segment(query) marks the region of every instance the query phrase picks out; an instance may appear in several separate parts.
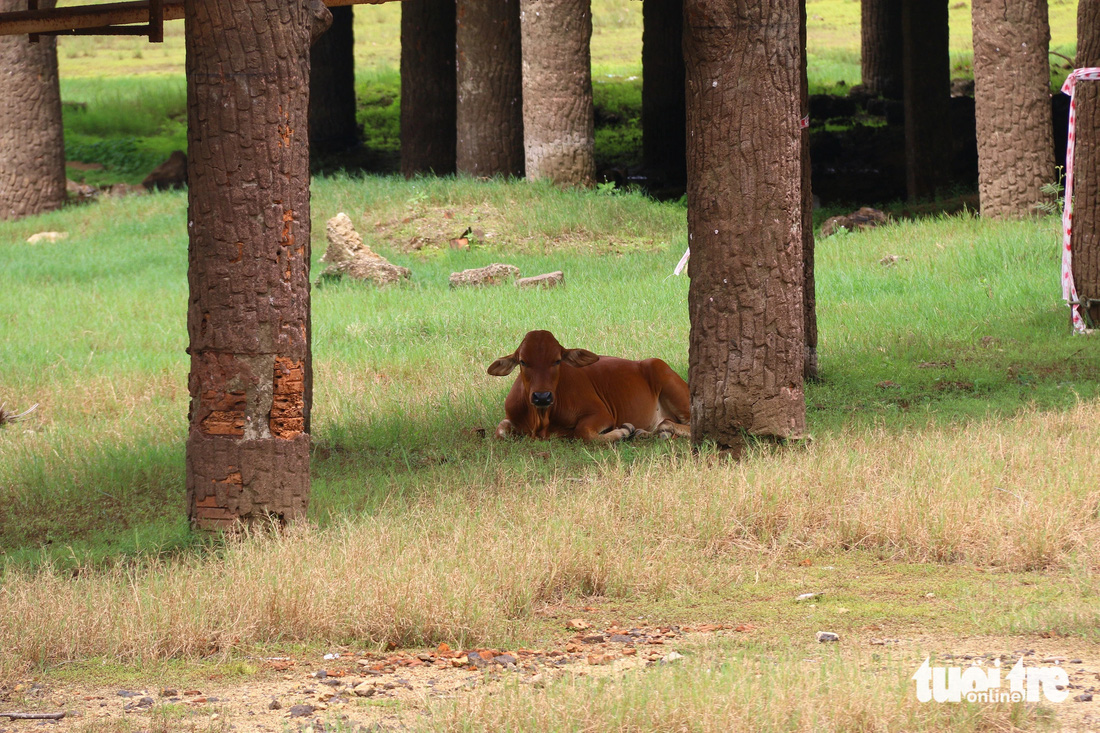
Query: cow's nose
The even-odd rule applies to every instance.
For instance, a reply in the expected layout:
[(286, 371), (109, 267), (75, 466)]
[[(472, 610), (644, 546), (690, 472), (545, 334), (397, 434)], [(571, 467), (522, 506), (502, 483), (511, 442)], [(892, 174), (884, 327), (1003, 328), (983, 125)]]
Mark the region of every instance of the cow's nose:
[(552, 392), (534, 392), (531, 398), (532, 404), (538, 407), (549, 407), (553, 402), (553, 396)]

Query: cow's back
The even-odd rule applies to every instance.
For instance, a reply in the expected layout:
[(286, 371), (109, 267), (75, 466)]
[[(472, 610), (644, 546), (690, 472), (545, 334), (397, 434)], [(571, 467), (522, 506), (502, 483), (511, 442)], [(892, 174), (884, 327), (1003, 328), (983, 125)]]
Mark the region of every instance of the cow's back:
[(679, 378), (661, 359), (635, 361), (602, 355), (596, 363), (580, 368), (563, 366), (559, 394), (566, 402), (561, 406), (569, 413), (581, 412), (593, 407), (592, 400), (596, 399), (611, 412), (617, 425), (628, 423), (644, 429), (652, 429), (661, 418), (659, 395), (665, 374), (670, 373)]

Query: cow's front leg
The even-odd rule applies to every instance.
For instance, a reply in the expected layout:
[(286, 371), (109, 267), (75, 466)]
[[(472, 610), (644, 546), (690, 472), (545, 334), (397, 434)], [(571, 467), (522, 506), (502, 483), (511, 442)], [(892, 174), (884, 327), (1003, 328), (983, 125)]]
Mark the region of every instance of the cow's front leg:
[(616, 428), (610, 415), (602, 415), (581, 419), (574, 431), (575, 437), (591, 442), (610, 443), (629, 438), (635, 434), (635, 427), (627, 422)]
[(514, 434), (514, 425), (510, 420), (506, 418), (499, 423), (494, 434), (495, 439), (502, 439), (510, 437)]
[(652, 431), (647, 431), (639, 429), (635, 432), (634, 437), (639, 438), (661, 438), (668, 439), (675, 436), (690, 437), (690, 426), (677, 423), (669, 419), (665, 419)]

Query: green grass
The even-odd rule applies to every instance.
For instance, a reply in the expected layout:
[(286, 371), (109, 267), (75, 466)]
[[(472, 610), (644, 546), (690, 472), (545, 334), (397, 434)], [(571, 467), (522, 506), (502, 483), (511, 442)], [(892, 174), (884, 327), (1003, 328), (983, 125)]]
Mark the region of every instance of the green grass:
[[(552, 475), (586, 468), (594, 458), (583, 445), (553, 445), (551, 461), (533, 460), (525, 446), (486, 444), (466, 431), (495, 426), (508, 381), (484, 376), (486, 364), (511, 349), (528, 328), (550, 328), (568, 344), (636, 357), (660, 355), (683, 375), (687, 367), (687, 278), (669, 276), (686, 243), (685, 209), (632, 194), (607, 196), (518, 183), (335, 177), (314, 181), (314, 273), (323, 250), (323, 221), (340, 210), (348, 213), (371, 246), (414, 271), (410, 285), (378, 291), (345, 281), (316, 287), (313, 294), (317, 445), (312, 516), (321, 521), (466, 480), (494, 482), (500, 459), (523, 474)], [(186, 247), (183, 194), (160, 194), (122, 202), (110, 201), (0, 226), (0, 324), (9, 336), (0, 341), (0, 396), (13, 407), (44, 403), (28, 433), (16, 426), (0, 431), (0, 546), (10, 559), (33, 563), (40, 553), (70, 561), (169, 550), (192, 542), (183, 523), (182, 451), (186, 425)], [(898, 223), (880, 230), (820, 240), (817, 255), (822, 381), (807, 388), (810, 431), (819, 437), (883, 426), (898, 432), (1010, 416), (1025, 410), (1060, 410), (1100, 395), (1100, 355), (1096, 341), (1070, 338), (1057, 289), (1057, 223), (1050, 218), (1000, 225), (967, 216)], [(569, 286), (562, 291), (454, 290), (447, 286), (448, 273), (497, 261), (512, 262), (528, 275), (563, 268)], [(468, 224), (486, 228), (486, 239), (468, 251), (452, 251), (443, 244)], [(27, 247), (21, 240), (39, 229), (69, 230), (69, 240)], [(429, 244), (417, 253), (401, 251), (413, 231), (424, 234)], [(649, 447), (625, 446), (619, 455), (628, 462), (650, 454)], [(886, 254), (901, 258), (891, 266), (879, 264)]]
[(146, 76), (130, 78), (63, 78), (61, 84), (67, 160), (102, 165), (105, 170), (86, 171), (69, 168), (69, 178), (93, 184), (123, 182), (138, 183), (155, 167), (165, 160), (173, 150), (186, 150), (186, 90), (183, 78), (178, 76)]

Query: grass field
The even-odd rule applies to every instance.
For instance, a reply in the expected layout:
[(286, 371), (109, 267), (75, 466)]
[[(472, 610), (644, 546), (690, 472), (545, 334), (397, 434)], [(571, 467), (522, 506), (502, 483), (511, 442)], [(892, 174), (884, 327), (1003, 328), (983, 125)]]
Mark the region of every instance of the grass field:
[[(629, 356), (660, 355), (682, 374), (686, 369), (686, 279), (669, 276), (685, 242), (685, 209), (632, 194), (600, 195), (518, 183), (337, 177), (314, 182), (314, 256), (321, 255), (324, 218), (347, 211), (373, 247), (415, 272), (411, 285), (381, 291), (341, 282), (316, 286), (313, 299), (317, 380), (312, 521), (286, 537), (218, 547), (199, 542), (185, 527), (182, 471), (186, 408), (184, 195), (112, 199), (0, 227), (1, 395), (13, 407), (42, 403), (33, 420), (0, 430), (0, 545), (4, 552), (0, 676), (99, 658), (150, 670), (170, 659), (204, 658), (214, 637), (226, 658), (337, 643), (410, 646), (539, 643), (561, 632), (545, 608), (596, 605), (676, 623), (748, 619), (763, 631), (735, 645), (731, 655), (805, 654), (803, 641), (825, 622), (849, 639), (869, 627), (935, 636), (1058, 634), (1072, 650), (1096, 648), (1100, 497), (1093, 479), (1100, 467), (1085, 426), (1100, 417), (1100, 343), (1070, 336), (1057, 294), (1057, 221), (1047, 219), (996, 225), (967, 216), (898, 223), (877, 231), (823, 239), (817, 252), (823, 382), (808, 386), (810, 444), (785, 450), (761, 446), (733, 465), (677, 442), (594, 449), (573, 443), (490, 442), (473, 432), (499, 421), (507, 383), (483, 372), (530, 327), (550, 328), (568, 344)], [(940, 729), (952, 712), (929, 713), (891, 686), (864, 697), (869, 661), (858, 647), (833, 657), (830, 681), (800, 704), (801, 728), (834, 727), (827, 688), (885, 728)], [(550, 686), (542, 705), (581, 705), (606, 722), (637, 708), (632, 696), (671, 695), (695, 715), (710, 709), (688, 670), (659, 695), (664, 681), (618, 688), (625, 702), (581, 688)], [(447, 273), (494, 261), (512, 262), (528, 274), (562, 268), (569, 284), (565, 291), (451, 290)], [(982, 725), (1036, 724), (1035, 710), (977, 706), (963, 716)], [(741, 706), (736, 698), (713, 720), (748, 714), (763, 727), (787, 708)], [(808, 615), (777, 600), (825, 586), (829, 599)], [(496, 698), (453, 713), (479, 730), (498, 709)], [(456, 253), (442, 243), (469, 224), (486, 232), (470, 251)], [(30, 246), (21, 241), (39, 228), (71, 231), (68, 241)], [(816, 690), (806, 671), (781, 665), (775, 672)], [(740, 671), (731, 669), (705, 684), (740, 687)], [(413, 235), (430, 243), (419, 251), (405, 251)], [(639, 730), (660, 727), (630, 716)]]
[[(187, 407), (185, 193), (111, 198), (0, 226), (0, 402), (15, 410), (41, 405), (28, 420), (0, 428), (0, 710), (85, 708), (63, 731), (260, 731), (245, 707), (158, 705), (152, 717), (122, 714), (117, 688), (295, 685), (290, 700), (309, 700), (326, 651), (564, 647), (575, 616), (606, 626), (724, 624), (739, 630), (674, 642), (684, 659), (628, 672), (563, 672), (536, 683), (530, 674), (475, 677), (459, 694), (406, 702), (372, 698), (324, 711), (325, 730), (357, 730), (340, 715), (382, 711), (382, 726), (430, 730), (795, 731), (1089, 729), (1100, 725), (1090, 702), (920, 704), (910, 679), (925, 656), (1039, 650), (1031, 660), (1082, 658), (1075, 696), (1100, 676), (1100, 460), (1092, 427), (1100, 418), (1100, 340), (1072, 336), (1058, 287), (1059, 221), (985, 222), (969, 214), (897, 221), (880, 229), (817, 240), (817, 283), (822, 381), (807, 386), (809, 441), (790, 446), (754, 445), (740, 462), (677, 440), (596, 448), (563, 441), (491, 441), (477, 433), (497, 424), (509, 382), (484, 372), (531, 328), (549, 328), (566, 344), (633, 358), (659, 356), (687, 374), (687, 278), (670, 275), (686, 244), (686, 208), (619, 191), (571, 191), (520, 182), (340, 175), (313, 180), (313, 491), (308, 520), (283, 534), (262, 533), (242, 541), (194, 537), (185, 524), (183, 465)], [(102, 147), (133, 175), (182, 136), (178, 73), (123, 79), (135, 60), (125, 42), (66, 39), (62, 64), (88, 59), (88, 74), (65, 78), (67, 99), (90, 104), (70, 111), (69, 140)], [(374, 249), (414, 272), (407, 285), (379, 290), (349, 282), (318, 282), (326, 219), (343, 210)], [(568, 285), (556, 291), (452, 290), (449, 273), (498, 261), (516, 264), (525, 275), (563, 269)], [(597, 36), (637, 33), (637, 2), (597, 6)], [(379, 29), (359, 85), (383, 95), (394, 78)], [(841, 34), (858, 2), (813, 2), (839, 25), (823, 38), (851, 58)], [(445, 244), (468, 226), (482, 232), (465, 252)], [(67, 240), (29, 245), (25, 238), (41, 230), (68, 231)], [(98, 693), (121, 709), (118, 718), (98, 719)], [(608, 57), (608, 73), (633, 74), (619, 52)], [(303, 665), (285, 674), (264, 661), (287, 656)], [(282, 717), (266, 730), (299, 730), (306, 724)], [(840, 634), (838, 645), (815, 642), (822, 628)], [(1073, 9), (1052, 2), (1052, 18)]]

